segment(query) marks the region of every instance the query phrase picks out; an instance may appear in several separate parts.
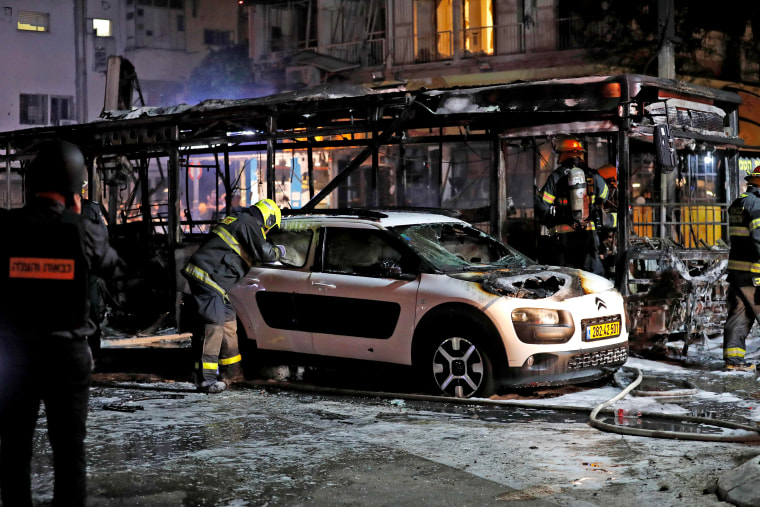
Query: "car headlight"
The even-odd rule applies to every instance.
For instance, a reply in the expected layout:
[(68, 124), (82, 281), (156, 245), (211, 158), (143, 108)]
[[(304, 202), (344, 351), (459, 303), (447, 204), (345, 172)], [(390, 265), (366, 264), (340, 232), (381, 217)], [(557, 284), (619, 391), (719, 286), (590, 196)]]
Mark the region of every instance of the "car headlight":
[(511, 317), (518, 339), (525, 343), (539, 344), (546, 343), (563, 343), (568, 341), (574, 333), (574, 325), (572, 317), (568, 311), (542, 308), (517, 308), (512, 311)]

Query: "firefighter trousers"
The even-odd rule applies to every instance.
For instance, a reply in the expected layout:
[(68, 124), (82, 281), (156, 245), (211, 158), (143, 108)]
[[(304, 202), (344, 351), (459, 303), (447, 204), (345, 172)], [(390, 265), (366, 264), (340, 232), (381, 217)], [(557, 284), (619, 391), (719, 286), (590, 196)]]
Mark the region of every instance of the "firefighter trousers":
[(193, 337), (194, 354), (197, 358), (196, 369), (196, 378), (199, 384), (221, 380), (230, 383), (243, 380), (242, 359), (238, 344), (236, 315), (232, 307), (221, 294), (200, 284), (191, 281), (189, 285), (191, 290), (193, 306), (192, 310), (196, 315)]
[(25, 351), (12, 358), (15, 368), (11, 367), (12, 373), (4, 372), (3, 381), (10, 383), (0, 400), (0, 488), (4, 506), (31, 506), (31, 463), (33, 452), (33, 438), (41, 402), (44, 403), (47, 422), (47, 432), (53, 454), (54, 476), (54, 506), (84, 506), (86, 501), (86, 473), (85, 440), (92, 356), (86, 339), (44, 338), (30, 338), (33, 344), (15, 348), (15, 351)]
[(743, 363), (746, 352), (746, 337), (756, 320), (756, 316), (760, 310), (760, 295), (757, 288), (750, 286), (740, 286), (730, 282), (727, 297), (728, 311), (724, 331), (723, 355), (726, 362), (733, 363)]

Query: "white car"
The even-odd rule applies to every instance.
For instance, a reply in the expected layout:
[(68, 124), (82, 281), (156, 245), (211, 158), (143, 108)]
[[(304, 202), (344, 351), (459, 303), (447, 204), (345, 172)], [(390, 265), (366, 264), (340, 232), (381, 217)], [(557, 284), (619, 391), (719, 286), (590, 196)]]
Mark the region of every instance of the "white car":
[(409, 365), (416, 374), (409, 377), (424, 387), (455, 397), (487, 397), (503, 386), (519, 387), (587, 382), (612, 374), (628, 359), (628, 340), (623, 299), (609, 280), (581, 270), (539, 265), (467, 223), (447, 215), (428, 212), (349, 210), (318, 210), (309, 214), (283, 216), (281, 230), (270, 232), (268, 240), (286, 247), (286, 254), (281, 263), (254, 266), (230, 294), (246, 337), (255, 341), (256, 349)]

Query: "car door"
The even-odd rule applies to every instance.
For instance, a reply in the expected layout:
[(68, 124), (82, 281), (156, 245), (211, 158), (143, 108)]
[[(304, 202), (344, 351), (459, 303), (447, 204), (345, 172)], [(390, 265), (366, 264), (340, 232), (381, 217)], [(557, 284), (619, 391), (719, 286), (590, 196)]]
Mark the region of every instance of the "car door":
[(248, 338), (255, 339), (259, 349), (305, 353), (313, 353), (311, 330), (307, 328), (308, 320), (300, 311), (303, 307), (301, 299), (310, 295), (310, 267), (313, 257), (315, 230), (307, 228), (300, 228), (294, 231), (285, 230), (271, 233), (267, 237), (272, 243), (284, 246), (286, 253), (281, 262), (254, 266), (230, 292), (230, 299), (244, 327)]
[(331, 226), (320, 229), (319, 258), (315, 260), (315, 268), (311, 278), (309, 299), (303, 301), (309, 308), (303, 312), (311, 315), (314, 352), (319, 355), (411, 364), (411, 343), (417, 303), (416, 298), (420, 278), (413, 258), (395, 246), (386, 232), (381, 229)]

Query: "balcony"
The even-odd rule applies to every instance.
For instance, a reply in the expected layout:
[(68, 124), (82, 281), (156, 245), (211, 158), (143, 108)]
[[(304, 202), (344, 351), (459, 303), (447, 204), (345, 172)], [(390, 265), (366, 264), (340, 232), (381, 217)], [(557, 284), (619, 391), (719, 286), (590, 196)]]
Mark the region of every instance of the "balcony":
[[(275, 49), (255, 62), (258, 66), (283, 67), (297, 53), (306, 50), (335, 58), (353, 66), (366, 67), (378, 67), (386, 65), (389, 59), (393, 66), (439, 62), (448, 60), (534, 53), (578, 49), (597, 45), (602, 39), (603, 28), (599, 23), (577, 18), (566, 18), (547, 23), (535, 24), (520, 23), (504, 25), (472, 27), (456, 32), (449, 30), (409, 36), (397, 36), (387, 45), (384, 32), (371, 33), (367, 40), (323, 45), (318, 45), (317, 41), (290, 41), (285, 45), (281, 39)], [(284, 46), (293, 49), (280, 49)]]
[(584, 48), (597, 43), (601, 40), (601, 29), (600, 24), (577, 18), (568, 18), (549, 23), (533, 24), (518, 23), (514, 24), (466, 28), (459, 33), (444, 31), (429, 34), (395, 38), (392, 43), (391, 51), (394, 65), (402, 65), (450, 60), (456, 55), (461, 58), (468, 58), (484, 56), (524, 54), (534, 52), (544, 52)]

